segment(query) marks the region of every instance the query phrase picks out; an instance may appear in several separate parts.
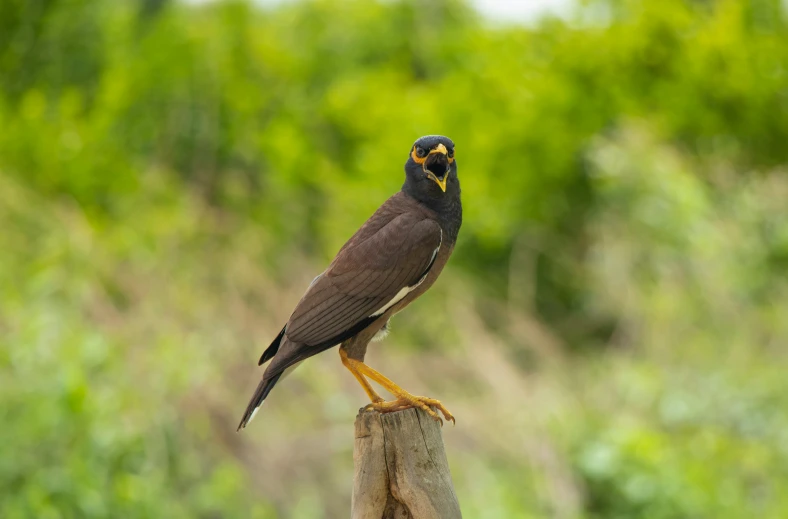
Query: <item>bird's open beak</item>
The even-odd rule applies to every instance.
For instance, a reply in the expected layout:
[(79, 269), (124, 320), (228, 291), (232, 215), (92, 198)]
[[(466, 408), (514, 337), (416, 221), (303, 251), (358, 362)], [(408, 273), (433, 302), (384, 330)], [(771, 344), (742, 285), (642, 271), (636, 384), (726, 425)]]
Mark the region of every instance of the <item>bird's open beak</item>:
[(444, 193), (446, 190), (446, 186), (450, 169), (450, 163), (448, 157), (448, 151), (442, 143), (432, 150), (422, 164), (423, 169), (427, 177), (436, 182)]

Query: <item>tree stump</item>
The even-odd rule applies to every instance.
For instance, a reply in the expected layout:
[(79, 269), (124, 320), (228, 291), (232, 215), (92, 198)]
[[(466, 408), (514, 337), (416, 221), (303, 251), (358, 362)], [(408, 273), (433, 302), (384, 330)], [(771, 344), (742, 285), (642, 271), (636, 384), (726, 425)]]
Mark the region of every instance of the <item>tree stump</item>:
[(455, 519), (461, 517), (458, 500), (454, 490), (442, 439), (440, 425), (422, 410), (412, 408), (392, 413), (381, 414), (375, 411), (360, 411), (355, 422), (354, 464), (355, 468), (354, 485), (352, 499), (352, 519)]

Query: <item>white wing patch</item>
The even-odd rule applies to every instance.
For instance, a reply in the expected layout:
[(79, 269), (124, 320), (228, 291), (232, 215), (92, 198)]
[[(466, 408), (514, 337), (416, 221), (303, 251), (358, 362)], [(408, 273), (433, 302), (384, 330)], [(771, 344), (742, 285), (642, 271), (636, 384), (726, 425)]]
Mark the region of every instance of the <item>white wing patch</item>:
[[(381, 315), (390, 308), (402, 300), (409, 293), (416, 289), (427, 278), (428, 273), (427, 271), (417, 283), (411, 286), (407, 286), (403, 288), (385, 305), (374, 313), (369, 316), (371, 317), (376, 317)], [(441, 239), (437, 247), (433, 252), (430, 262), (430, 264), (435, 260), (442, 243), (442, 229), (441, 232)]]
[(394, 297), (394, 298), (381, 308), (369, 316), (371, 317), (376, 317), (381, 315), (391, 307), (400, 301), (409, 293), (416, 288), (423, 282), (424, 278), (423, 278), (417, 283), (411, 287), (405, 287), (400, 290)]

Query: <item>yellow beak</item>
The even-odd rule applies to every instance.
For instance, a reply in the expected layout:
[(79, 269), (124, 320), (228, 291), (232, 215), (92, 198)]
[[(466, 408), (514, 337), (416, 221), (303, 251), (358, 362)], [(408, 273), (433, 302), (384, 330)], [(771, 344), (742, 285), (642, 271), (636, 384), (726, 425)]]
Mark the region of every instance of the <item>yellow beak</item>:
[[(442, 180), (438, 179), (437, 176), (425, 167), (427, 162), (425, 159), (423, 166), (423, 168), (427, 174), (427, 176), (435, 182), (436, 182), (443, 192), (446, 192), (446, 188), (448, 177), (448, 173), (444, 176)], [(448, 151), (445, 146), (441, 143), (439, 143), (436, 148), (430, 151), (429, 156), (437, 153), (441, 153), (444, 155), (448, 155)]]
[(441, 143), (439, 143), (437, 147), (433, 150), (431, 150), (430, 154), (441, 153), (447, 156), (448, 152), (448, 151), (446, 147)]

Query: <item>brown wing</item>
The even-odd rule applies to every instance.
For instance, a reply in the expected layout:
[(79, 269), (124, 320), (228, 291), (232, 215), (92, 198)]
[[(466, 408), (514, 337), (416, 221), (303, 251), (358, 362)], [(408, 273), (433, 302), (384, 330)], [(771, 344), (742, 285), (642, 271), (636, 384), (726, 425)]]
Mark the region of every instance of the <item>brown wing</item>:
[(417, 285), (429, 269), (441, 244), (442, 233), (438, 223), (417, 213), (398, 214), (375, 232), (355, 241), (351, 240), (341, 251), (326, 271), (314, 281), (294, 311), (286, 327), (286, 336), (290, 341), (308, 346), (328, 346), (344, 340), (346, 333), (387, 305), (404, 289)]
[(248, 405), (238, 429), (246, 426), (270, 391), (288, 367), (341, 342), (363, 330), (400, 297), (404, 297), (407, 287), (413, 287), (422, 281), (433, 264), (442, 241), (442, 231), (437, 223), (420, 210), (402, 211), (410, 202), (399, 193), (387, 201), (344, 246), (327, 270), (315, 279), (297, 306), (284, 329), (264, 353), (259, 363), (272, 360)]

